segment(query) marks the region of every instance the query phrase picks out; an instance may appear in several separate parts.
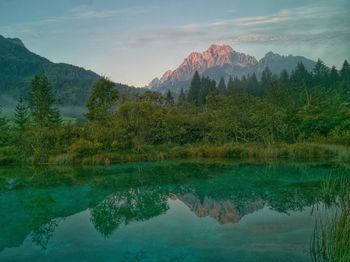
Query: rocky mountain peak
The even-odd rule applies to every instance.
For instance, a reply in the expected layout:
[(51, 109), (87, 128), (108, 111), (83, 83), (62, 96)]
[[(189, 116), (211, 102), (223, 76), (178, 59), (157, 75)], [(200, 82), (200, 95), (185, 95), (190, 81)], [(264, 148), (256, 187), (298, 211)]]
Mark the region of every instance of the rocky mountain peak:
[(193, 52), (189, 54), (178, 68), (173, 71), (169, 70), (163, 74), (159, 82), (154, 80), (147, 86), (150, 88), (156, 88), (167, 82), (172, 83), (186, 81), (190, 79), (197, 70), (201, 74), (209, 68), (218, 67), (222, 67), (226, 65), (245, 67), (257, 63), (257, 60), (253, 57), (240, 53), (234, 51), (230, 45), (224, 45), (212, 44), (203, 53), (197, 52)]
[(163, 82), (167, 80), (168, 80), (168, 79), (172, 73), (172, 70), (167, 70), (160, 79), (161, 82)]

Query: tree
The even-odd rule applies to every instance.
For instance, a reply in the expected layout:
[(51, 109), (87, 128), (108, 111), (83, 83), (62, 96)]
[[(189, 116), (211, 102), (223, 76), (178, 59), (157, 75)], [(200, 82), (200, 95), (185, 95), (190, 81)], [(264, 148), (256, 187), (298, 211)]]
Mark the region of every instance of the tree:
[[(259, 88), (259, 84), (255, 73), (254, 72), (251, 76), (249, 75), (248, 74), (246, 85), (246, 89), (249, 94), (256, 96), (262, 95), (264, 93), (262, 92), (264, 89)], [(266, 89), (268, 87), (267, 85)]]
[(208, 77), (202, 77), (201, 80), (201, 90), (200, 95), (201, 93), (201, 98), (202, 104), (205, 104), (208, 96), (211, 95), (217, 95), (218, 93), (218, 91), (216, 87), (216, 83), (215, 80), (212, 80)]
[(241, 90), (241, 82), (239, 78), (237, 77), (234, 78), (230, 77), (227, 85), (227, 90), (229, 94), (237, 93), (237, 92)]
[(287, 70), (285, 68), (280, 74), (279, 81), (280, 81), (285, 84), (286, 83), (289, 81), (289, 75)]
[(0, 146), (4, 146), (8, 144), (10, 142), (9, 139), (9, 129), (8, 122), (6, 118), (1, 116), (2, 112), (2, 109), (0, 105)]
[(265, 67), (265, 68), (262, 73), (261, 79), (260, 81), (261, 89), (264, 90), (269, 86), (272, 81), (272, 73), (269, 68), (270, 67)]
[(340, 74), (341, 78), (344, 83), (344, 84), (349, 85), (350, 83), (350, 66), (347, 60), (344, 61), (341, 71), (340, 70)]
[(226, 84), (224, 79), (225, 78), (221, 77), (218, 85), (218, 91), (220, 95), (225, 95), (227, 92)]
[(16, 129), (22, 132), (28, 128), (29, 122), (29, 115), (28, 106), (26, 102), (23, 97), (20, 97), (20, 98), (16, 107), (15, 112), (14, 118), (14, 122), (16, 126)]
[(178, 98), (178, 105), (180, 105), (184, 103), (185, 101), (186, 103), (186, 96), (184, 92), (183, 88), (181, 88), (180, 94)]
[(311, 83), (311, 75), (306, 69), (302, 62), (298, 63), (296, 68), (292, 73), (290, 79), (295, 85), (300, 87), (301, 88), (310, 87)]
[(115, 109), (115, 105), (119, 97), (118, 91), (115, 88), (115, 84), (106, 78), (102, 76), (92, 87), (91, 94), (87, 103), (88, 113), (86, 115), (89, 121), (94, 121), (105, 124), (110, 123)]
[(54, 97), (51, 91), (49, 83), (47, 78), (43, 75), (36, 75), (32, 81), (32, 87), (31, 92), (29, 96), (29, 101), (28, 105), (33, 122), (34, 125), (39, 128), (50, 127), (56, 127), (61, 124), (61, 120), (58, 108), (57, 107), (58, 101)]
[(172, 94), (170, 90), (169, 89), (166, 95), (166, 99), (169, 104), (173, 106), (175, 104), (173, 95)]
[(335, 66), (332, 66), (331, 70), (330, 71), (329, 77), (330, 85), (332, 86), (336, 86), (336, 85), (339, 80), (339, 76), (338, 71), (337, 71)]
[(192, 79), (190, 88), (188, 93), (188, 97), (187, 98), (189, 103), (191, 103), (197, 106), (202, 106), (203, 102), (202, 98), (201, 81), (200, 77), (197, 71), (196, 71)]
[(57, 108), (58, 102), (53, 95), (47, 78), (43, 75), (36, 75), (32, 81), (32, 88), (29, 95), (28, 106), (31, 122), (33, 126), (28, 134), (26, 138), (26, 145), (22, 145), (26, 148), (31, 148), (31, 153), (33, 153), (33, 163), (47, 163), (50, 153), (54, 152), (58, 145), (59, 137), (58, 132), (62, 122), (60, 115), (59, 109)]
[(313, 70), (313, 76), (314, 84), (319, 85), (327, 86), (329, 69), (327, 67), (321, 59), (318, 59), (318, 60)]

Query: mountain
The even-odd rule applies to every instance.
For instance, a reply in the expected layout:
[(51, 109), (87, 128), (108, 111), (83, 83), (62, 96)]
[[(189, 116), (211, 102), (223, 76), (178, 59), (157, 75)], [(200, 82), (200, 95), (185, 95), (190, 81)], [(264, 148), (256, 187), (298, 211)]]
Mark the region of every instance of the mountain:
[[(100, 76), (92, 71), (79, 67), (63, 63), (54, 63), (45, 58), (33, 53), (27, 49), (21, 40), (17, 38), (6, 38), (0, 35), (0, 103), (6, 106), (14, 106), (18, 97), (26, 95), (30, 89), (32, 78), (37, 74), (44, 73), (48, 78), (52, 86), (54, 92), (64, 105), (77, 106), (85, 106), (87, 100), (90, 94), (90, 89), (92, 85)], [(133, 92), (137, 89), (121, 84), (116, 84), (116, 88), (121, 91), (128, 92)]]
[(278, 74), (284, 69), (290, 72), (301, 62), (305, 65), (306, 69), (310, 70), (314, 67), (315, 62), (304, 57), (298, 56), (283, 56), (270, 52), (265, 55), (259, 62), (255, 57), (234, 51), (229, 45), (211, 45), (204, 53), (193, 52), (186, 58), (184, 60), (180, 66), (173, 71), (169, 70), (160, 78), (156, 78), (151, 81), (147, 87), (154, 91), (165, 92), (168, 90), (179, 92), (181, 88), (188, 89), (194, 73), (197, 71), (203, 76), (207, 76), (218, 81), (223, 76), (227, 81), (230, 76), (235, 77), (235, 76), (240, 77), (246, 74), (256, 73), (259, 78), (262, 71), (268, 66), (273, 74)]

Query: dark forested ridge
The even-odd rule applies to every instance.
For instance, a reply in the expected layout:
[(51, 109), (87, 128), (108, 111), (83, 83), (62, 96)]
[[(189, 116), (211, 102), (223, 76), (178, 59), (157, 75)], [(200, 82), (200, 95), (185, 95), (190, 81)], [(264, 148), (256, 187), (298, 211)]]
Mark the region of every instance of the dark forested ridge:
[[(30, 90), (31, 82), (35, 75), (40, 74), (44, 74), (48, 79), (52, 88), (53, 93), (60, 99), (63, 105), (76, 106), (85, 106), (89, 96), (91, 85), (101, 77), (90, 70), (64, 63), (54, 63), (45, 58), (33, 53), (27, 49), (21, 40), (16, 38), (6, 38), (0, 35), (0, 101), (7, 106), (11, 106), (15, 100), (22, 96), (27, 96)], [(116, 84), (116, 88), (121, 91), (130, 92), (135, 92), (135, 89), (123, 84)]]

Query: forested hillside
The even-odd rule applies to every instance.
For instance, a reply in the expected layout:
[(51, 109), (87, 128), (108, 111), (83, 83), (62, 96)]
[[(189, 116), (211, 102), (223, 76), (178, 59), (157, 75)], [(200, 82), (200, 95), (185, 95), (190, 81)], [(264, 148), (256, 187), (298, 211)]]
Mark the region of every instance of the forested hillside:
[[(3, 38), (0, 34), (0, 103), (7, 107), (12, 105), (21, 96), (25, 97), (29, 94), (31, 86), (31, 82), (35, 75), (43, 74), (48, 78), (53, 92), (60, 101), (63, 106), (85, 106), (90, 94), (90, 89), (94, 82), (95, 82), (101, 77), (90, 70), (64, 63), (54, 63), (45, 58), (31, 52), (27, 49), (20, 39)], [(137, 92), (137, 89), (121, 84), (116, 84), (116, 88), (123, 92)]]
[(195, 73), (188, 92), (183, 92), (175, 98), (170, 91), (164, 96), (158, 93), (150, 92), (128, 96), (122, 95), (108, 79), (102, 78), (94, 84), (87, 105), (88, 110), (85, 123), (63, 123), (57, 109), (57, 100), (50, 88), (49, 80), (44, 76), (37, 76), (33, 79), (30, 93), (27, 100), (19, 100), (14, 120), (1, 118), (0, 125), (0, 162), (14, 162), (30, 160), (34, 163), (108, 163), (118, 161), (153, 159), (169, 157), (210, 156), (244, 157), (257, 155), (261, 157), (300, 157), (305, 156), (334, 157), (334, 151), (321, 145), (329, 144), (350, 145), (350, 68), (346, 60), (341, 70), (330, 69), (319, 59), (312, 72), (307, 71), (301, 62), (290, 75), (285, 70), (278, 76), (273, 76), (269, 68), (265, 68), (259, 81), (255, 74), (229, 80), (227, 84), (222, 78), (219, 83)]

